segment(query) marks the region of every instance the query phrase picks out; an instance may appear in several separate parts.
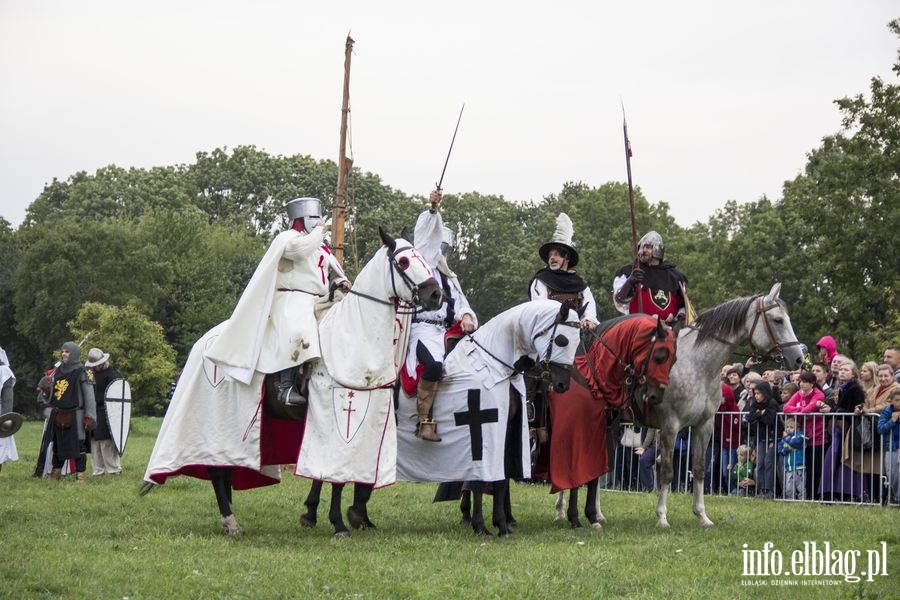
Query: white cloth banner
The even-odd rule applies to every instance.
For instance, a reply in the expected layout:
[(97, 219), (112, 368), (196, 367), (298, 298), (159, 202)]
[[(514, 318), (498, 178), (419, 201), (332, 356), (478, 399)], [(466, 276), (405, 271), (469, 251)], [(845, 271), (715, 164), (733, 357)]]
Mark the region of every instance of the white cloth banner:
[(163, 483), (167, 476), (177, 473), (181, 468), (193, 465), (214, 466), (247, 467), (277, 482), (280, 478), (280, 466), (265, 466), (261, 464), (261, 398), (264, 374), (255, 372), (248, 386), (225, 374), (220, 367), (204, 356), (206, 349), (215, 342), (222, 324), (207, 332), (193, 347), (167, 411), (145, 473), (145, 480)]
[[(399, 480), (420, 482), (477, 481), (496, 481), (506, 478), (504, 455), (510, 400), (510, 381), (524, 395), (524, 386), (521, 376), (497, 382), (477, 352), (467, 353), (465, 346), (460, 346), (449, 355), (445, 364), (446, 376), (440, 383), (433, 407), (433, 412), (441, 442), (424, 441), (414, 436), (417, 421), (416, 400), (401, 393), (398, 411), (398, 455), (397, 474)], [(511, 457), (521, 462), (520, 468), (525, 478), (530, 477), (530, 459), (528, 443), (523, 443), (520, 456)], [(516, 420), (521, 422), (521, 439), (528, 440), (527, 421), (523, 418), (524, 406), (519, 406)]]
[(359, 390), (336, 386), (320, 360), (310, 380), (307, 420), (296, 471), (297, 475), (333, 483), (360, 482), (382, 487), (392, 484), (396, 481), (396, 427), (393, 412), (393, 389), (380, 388), (372, 390)]

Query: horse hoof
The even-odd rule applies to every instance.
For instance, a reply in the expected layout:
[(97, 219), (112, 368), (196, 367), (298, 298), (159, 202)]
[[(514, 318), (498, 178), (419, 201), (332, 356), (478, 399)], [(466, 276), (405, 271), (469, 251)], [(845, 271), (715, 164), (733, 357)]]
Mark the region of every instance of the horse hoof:
[(603, 526), (601, 522), (598, 521), (596, 522), (591, 523), (591, 527), (597, 530), (602, 530)]
[(232, 537), (239, 537), (243, 534), (243, 530), (238, 524), (234, 515), (233, 514), (226, 517), (221, 517), (221, 523), (225, 532)]
[(711, 521), (707, 519), (705, 522), (701, 522), (701, 525), (706, 529), (710, 529), (714, 527), (714, 523)]
[(301, 527), (308, 528), (313, 528), (316, 526), (317, 522), (315, 518), (312, 518), (306, 514), (300, 516), (300, 523)]
[(469, 515), (462, 515), (461, 520), (461, 524), (462, 524), (466, 525), (471, 523), (471, 516)]
[(670, 528), (669, 522), (665, 521), (660, 521), (658, 522), (657, 523), (657, 527), (661, 529), (666, 529)]
[(377, 528), (373, 522), (369, 520), (365, 514), (351, 506), (347, 511), (347, 517), (350, 524), (354, 529), (375, 529)]
[(334, 540), (335, 539), (349, 539), (350, 535), (349, 531), (336, 531), (333, 535)]
[(582, 528), (582, 524), (578, 520), (570, 522), (570, 525), (573, 530), (577, 530)]
[(508, 519), (507, 521), (507, 525), (510, 530), (513, 530), (518, 528), (518, 523), (516, 520), (512, 519)]
[(481, 537), (490, 538), (494, 536), (490, 531), (485, 528), (473, 528), (475, 535)]

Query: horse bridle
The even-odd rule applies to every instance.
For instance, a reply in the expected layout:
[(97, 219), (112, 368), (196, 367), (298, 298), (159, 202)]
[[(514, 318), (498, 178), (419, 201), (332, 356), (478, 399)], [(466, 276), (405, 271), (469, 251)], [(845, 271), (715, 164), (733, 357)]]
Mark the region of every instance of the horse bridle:
[[(646, 384), (650, 361), (653, 360), (653, 354), (654, 348), (658, 340), (657, 336), (651, 331), (649, 336), (650, 345), (647, 357), (639, 373), (631, 364), (625, 362), (603, 339), (603, 335), (609, 331), (609, 329), (597, 336), (597, 341), (605, 347), (620, 365), (626, 374), (624, 384), (626, 392), (626, 399), (629, 404), (634, 402), (634, 396), (637, 388)], [(584, 341), (580, 340), (581, 347), (587, 359), (586, 361), (593, 377), (595, 381), (600, 382), (590, 358), (588, 349), (584, 347)]]
[(777, 302), (766, 306), (764, 297), (760, 295), (756, 299), (756, 312), (753, 323), (748, 334), (750, 346), (756, 355), (762, 355), (753, 343), (753, 336), (756, 327), (760, 320), (760, 315), (764, 316), (762, 320), (770, 340), (774, 344), (773, 349), (778, 347), (779, 351), (789, 347), (801, 345), (799, 341), (787, 342), (778, 342), (775, 337), (768, 316), (768, 311), (779, 306)]
[(352, 289), (348, 292), (381, 304), (398, 308), (400, 303), (400, 294), (398, 293), (395, 275), (399, 275), (400, 279), (411, 293), (411, 298), (408, 302), (412, 304), (420, 304), (419, 291), (424, 283), (417, 285), (401, 266), (396, 258), (396, 253), (415, 248), (411, 245), (400, 248), (396, 248), (392, 251), (388, 251), (387, 256), (390, 265), (391, 283), (393, 301), (389, 300), (384, 300)]
[[(756, 311), (753, 322), (748, 332), (747, 337), (754, 357), (762, 358), (764, 356), (760, 349), (753, 343), (753, 336), (757, 326), (760, 322), (760, 316), (763, 317), (761, 321), (764, 325), (768, 336), (773, 345), (772, 349), (776, 348), (780, 350), (790, 347), (801, 345), (800, 341), (786, 342), (777, 342), (767, 312), (780, 306), (777, 302), (767, 305), (765, 303), (765, 298), (762, 294), (755, 297), (755, 303)], [(729, 346), (739, 346), (740, 342), (732, 342), (710, 333), (709, 337)], [(694, 325), (690, 324), (688, 328), (699, 332), (701, 328)], [(769, 355), (773, 351), (769, 350)]]

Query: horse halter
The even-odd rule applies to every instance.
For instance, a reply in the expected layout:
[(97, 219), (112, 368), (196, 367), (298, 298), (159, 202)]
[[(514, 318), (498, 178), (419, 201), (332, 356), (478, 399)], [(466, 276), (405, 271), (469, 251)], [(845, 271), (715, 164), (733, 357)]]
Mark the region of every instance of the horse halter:
[(560, 324), (573, 327), (577, 329), (580, 327), (580, 323), (567, 321), (555, 320), (553, 324), (536, 334), (532, 339), (535, 340), (548, 332), (550, 332), (547, 348), (544, 354), (544, 358), (539, 361), (540, 368), (538, 371), (539, 378), (543, 381), (549, 383), (552, 377), (551, 366), (551, 360), (553, 347), (557, 337), (556, 333)]
[[(762, 356), (762, 354), (753, 342), (753, 336), (758, 323), (762, 322), (770, 339), (773, 344), (773, 348), (781, 349), (800, 345), (800, 341), (786, 342), (780, 342), (776, 339), (771, 325), (769, 320), (768, 311), (780, 306), (777, 302), (766, 306), (764, 296), (761, 295), (756, 297), (756, 312), (753, 323), (748, 333), (748, 337), (751, 348), (756, 356)], [(762, 320), (759, 319), (762, 315)]]
[[(624, 361), (604, 340), (602, 333), (597, 337), (597, 341), (605, 347), (615, 359), (622, 368), (625, 373), (624, 387), (626, 391), (626, 399), (628, 403), (633, 403), (635, 393), (638, 387), (646, 385), (650, 362), (653, 360), (655, 346), (659, 340), (655, 333), (651, 330), (649, 337), (649, 347), (646, 360), (641, 367), (639, 371), (632, 365)], [(587, 363), (595, 380), (599, 382), (598, 376), (591, 361), (587, 359)], [(586, 356), (588, 348), (584, 348)]]
[(409, 258), (402, 256), (398, 262), (396, 256), (397, 252), (414, 249), (412, 245), (397, 248), (393, 251), (388, 251), (387, 256), (390, 267), (391, 283), (394, 301), (380, 299), (351, 289), (349, 293), (383, 304), (398, 308), (400, 301), (400, 295), (397, 289), (397, 283), (395, 277), (395, 273), (400, 276), (401, 280), (406, 286), (411, 293), (411, 298), (410, 302), (413, 304), (420, 304), (419, 291), (423, 284), (417, 285), (409, 276), (405, 271), (409, 266)]

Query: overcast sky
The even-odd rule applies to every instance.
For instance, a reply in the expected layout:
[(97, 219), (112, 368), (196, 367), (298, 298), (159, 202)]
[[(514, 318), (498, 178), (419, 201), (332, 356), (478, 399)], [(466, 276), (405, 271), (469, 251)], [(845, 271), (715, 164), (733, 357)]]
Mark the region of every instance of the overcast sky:
[(472, 191), (502, 195), (511, 200), (537, 199), (560, 191), (565, 181), (582, 181), (593, 186), (625, 180), (620, 99), (624, 100), (633, 150), (633, 179), (651, 202), (668, 201), (678, 222), (685, 226), (707, 218), (728, 200), (780, 199), (782, 184), (802, 171), (809, 151), (841, 124), (833, 99), (866, 92), (874, 74), (896, 82), (890, 70), (900, 43), (886, 25), (900, 14), (896, 0), (721, 2), (480, 1), (428, 2), (317, 1), (0, 1), (0, 214), (17, 227), (46, 182), (108, 165), (146, 167), (193, 162), (196, 152), (251, 143), (275, 155), (303, 154), (337, 160), (345, 35), (350, 32), (356, 41), (351, 73), (352, 142), (355, 166), (380, 175), (384, 183), (408, 193), (427, 194), (439, 176), (460, 105), (467, 104), (443, 187), (449, 193)]

